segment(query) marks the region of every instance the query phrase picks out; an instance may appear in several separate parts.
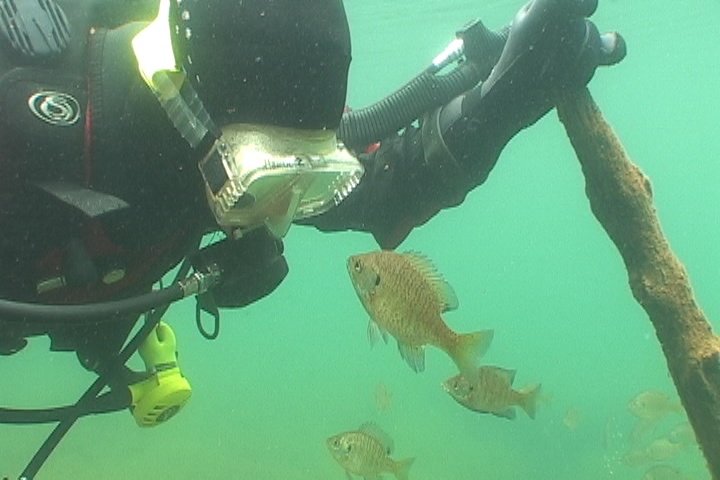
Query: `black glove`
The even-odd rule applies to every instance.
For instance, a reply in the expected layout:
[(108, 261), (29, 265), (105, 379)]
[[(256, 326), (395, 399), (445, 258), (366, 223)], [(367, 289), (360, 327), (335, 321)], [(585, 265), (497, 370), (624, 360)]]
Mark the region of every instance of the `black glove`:
[[(480, 103), (489, 96), (497, 96), (499, 102), (508, 95), (516, 102), (518, 107), (546, 106), (546, 110), (563, 91), (584, 86), (592, 77), (598, 65), (609, 65), (619, 62), (626, 55), (626, 45), (618, 33), (600, 35), (595, 25), (587, 19), (597, 9), (597, 0), (532, 0), (519, 11), (512, 22), (509, 36), (500, 59), (489, 77), (480, 87), (479, 98), (476, 91), (466, 101), (467, 108), (472, 109), (472, 102)], [(528, 118), (531, 122), (538, 119)]]
[(441, 143), (443, 148), (454, 160), (469, 182), (465, 187), (469, 189), (484, 182), (503, 148), (516, 133), (535, 122), (547, 113), (563, 93), (582, 87), (588, 83), (599, 65), (612, 65), (623, 59), (626, 53), (625, 41), (616, 33), (600, 35), (595, 25), (587, 19), (596, 9), (598, 0), (532, 0), (519, 11), (512, 22), (508, 39), (499, 60), (486, 81), (451, 102), (437, 113), (433, 126), (435, 135), (440, 134), (442, 142), (430, 140), (429, 145)]
[(288, 267), (283, 254), (283, 244), (270, 235), (265, 228), (259, 228), (245, 234), (242, 238), (235, 240), (227, 238), (202, 249), (191, 260), (196, 271), (207, 271), (212, 264), (221, 270), (221, 282), (204, 294), (207, 298), (201, 299), (212, 309), (212, 305), (222, 308), (238, 308), (256, 301), (272, 292), (288, 274)]

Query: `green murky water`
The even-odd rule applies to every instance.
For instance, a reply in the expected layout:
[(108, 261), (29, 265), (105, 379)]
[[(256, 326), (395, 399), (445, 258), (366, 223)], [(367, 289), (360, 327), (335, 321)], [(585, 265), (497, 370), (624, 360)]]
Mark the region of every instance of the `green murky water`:
[[(397, 457), (417, 456), (410, 475), (413, 480), (615, 479), (640, 480), (652, 461), (630, 462), (627, 454), (639, 446), (630, 436), (636, 422), (625, 407), (632, 396), (648, 388), (675, 394), (650, 323), (630, 294), (620, 257), (589, 211), (579, 166), (554, 112), (512, 141), (486, 184), (469, 195), (463, 206), (443, 213), (408, 238), (399, 250), (418, 250), (431, 257), (458, 294), (461, 308), (445, 317), (459, 332), (493, 327), (497, 334), (485, 361), (517, 370), (516, 385), (541, 382), (547, 398), (534, 421), (520, 413), (514, 422), (475, 414), (459, 407), (440, 389), (440, 382), (455, 371), (446, 355), (430, 349), (424, 374), (414, 374), (402, 361), (393, 345), (371, 349), (365, 337), (366, 316), (352, 289), (343, 264), (348, 255), (376, 248), (370, 236), (349, 233), (328, 235), (297, 226), (287, 236), (286, 253), (292, 272), (273, 296), (245, 309), (224, 314), (219, 340), (204, 341), (195, 331), (193, 301), (172, 308), (167, 317), (178, 335), (181, 366), (193, 385), (193, 400), (181, 414), (163, 427), (140, 430), (128, 413), (85, 418), (72, 428), (37, 479), (166, 479), (341, 480), (345, 475), (323, 446), (326, 437), (373, 420), (395, 439)], [(652, 181), (659, 218), (674, 251), (686, 265), (697, 299), (717, 330), (720, 326), (720, 203), (717, 192), (720, 181), (720, 64), (718, 58), (720, 2), (716, 0), (602, 0), (595, 19), (601, 29), (621, 31), (629, 43), (629, 56), (619, 67), (598, 71), (590, 89), (631, 155)], [(362, 107), (388, 93), (424, 67), (466, 21), (479, 16), (492, 28), (507, 23), (521, 3), (512, 1), (347, 0), (355, 51), (348, 96), (350, 105)], [(48, 354), (46, 339), (38, 338), (24, 352), (0, 360), (0, 405), (39, 406), (72, 402), (92, 380), (70, 354)], [(18, 475), (51, 428), (0, 426), (0, 475)], [(708, 479), (698, 448), (690, 444), (666, 461), (694, 480)], [(683, 420), (679, 415), (665, 419), (646, 439), (661, 436)], [(386, 409), (379, 408), (374, 395), (379, 383), (392, 395)]]

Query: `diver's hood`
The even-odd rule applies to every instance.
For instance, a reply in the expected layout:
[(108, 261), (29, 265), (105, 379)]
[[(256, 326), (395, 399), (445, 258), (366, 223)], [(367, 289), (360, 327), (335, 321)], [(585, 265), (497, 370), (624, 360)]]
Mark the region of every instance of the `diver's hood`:
[(154, 93), (178, 131), (194, 149), (204, 145), (211, 145), (209, 152), (198, 152), (202, 159), (199, 164), (205, 183), (208, 202), (218, 224), (231, 230), (236, 234), (264, 225), (278, 238), (284, 236), (293, 220), (323, 213), (346, 197), (357, 184), (363, 173), (363, 166), (338, 142), (334, 130), (309, 130), (261, 125), (232, 124), (219, 128), (208, 113), (182, 68), (177, 65), (173, 51), (169, 23), (169, 0), (161, 0), (158, 17), (139, 33), (132, 41), (142, 77)]

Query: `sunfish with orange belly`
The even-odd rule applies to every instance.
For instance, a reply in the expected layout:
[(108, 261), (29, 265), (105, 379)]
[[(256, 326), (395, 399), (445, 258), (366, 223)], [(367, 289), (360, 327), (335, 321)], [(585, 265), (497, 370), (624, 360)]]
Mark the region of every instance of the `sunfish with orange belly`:
[(397, 253), (390, 251), (377, 251), (369, 253), (351, 256), (347, 262), (347, 268), (357, 294), (371, 318), (368, 328), (368, 336), (373, 344), (381, 335), (386, 341), (388, 333), (396, 339), (401, 356), (415, 372), (424, 371), (425, 361), (424, 345), (432, 345), (446, 352), (457, 366), (461, 374), (472, 382), (477, 374), (477, 359), (486, 353), (493, 337), (493, 330), (485, 330), (458, 335), (446, 325), (440, 314), (458, 308), (458, 300), (451, 286), (445, 281), (426, 257), (416, 253)]

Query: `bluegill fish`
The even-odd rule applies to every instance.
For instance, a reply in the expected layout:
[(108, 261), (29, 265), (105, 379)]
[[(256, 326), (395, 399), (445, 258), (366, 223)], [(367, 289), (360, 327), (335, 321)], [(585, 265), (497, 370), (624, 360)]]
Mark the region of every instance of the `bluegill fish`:
[(393, 451), (393, 440), (376, 425), (371, 423), (364, 423), (358, 430), (345, 432), (332, 436), (326, 440), (327, 446), (334, 458), (345, 470), (349, 479), (351, 474), (362, 476), (367, 480), (375, 480), (381, 478), (382, 473), (391, 473), (399, 480), (407, 480), (410, 467), (414, 461), (414, 457), (396, 462), (389, 456)]
[(651, 434), (658, 423), (667, 416), (673, 413), (684, 413), (684, 409), (678, 400), (661, 391), (649, 390), (638, 393), (627, 404), (629, 412), (637, 418), (637, 422), (633, 427), (630, 433), (630, 437), (634, 444), (642, 443), (644, 438)]
[(668, 439), (673, 442), (685, 445), (697, 444), (697, 440), (694, 431), (688, 421), (686, 421), (679, 424), (672, 428), (668, 435)]
[(515, 419), (515, 406), (521, 407), (530, 418), (534, 418), (536, 413), (536, 406), (541, 386), (538, 384), (530, 386), (518, 391), (511, 388), (514, 380), (515, 371), (492, 366), (481, 366), (478, 370), (476, 380), (472, 383), (459, 374), (444, 381), (442, 385), (446, 392), (460, 404), (471, 410), (483, 413), (489, 413), (509, 419)]
[(446, 352), (457, 366), (461, 374), (471, 379), (477, 371), (477, 361), (489, 348), (493, 335), (492, 329), (465, 334), (457, 334), (446, 325), (440, 314), (458, 308), (458, 300), (452, 288), (441, 276), (426, 257), (416, 253), (401, 254), (390, 251), (377, 251), (350, 257), (347, 262), (347, 268), (357, 294), (371, 318), (368, 327), (368, 336), (373, 344), (381, 336), (386, 342), (388, 333), (396, 339), (401, 356), (415, 372), (423, 371), (425, 366), (424, 345), (432, 345)]
[(630, 466), (637, 466), (657, 462), (669, 461), (678, 455), (685, 446), (674, 442), (667, 438), (662, 437), (655, 439), (646, 446), (634, 447), (625, 452), (621, 461)]
[(689, 480), (682, 473), (672, 466), (664, 464), (660, 464), (658, 465), (654, 465), (647, 469), (642, 478), (642, 480)]
[(640, 393), (628, 402), (628, 410), (634, 415), (640, 419), (651, 422), (655, 422), (670, 413), (682, 413), (685, 411), (679, 401), (672, 399), (665, 393), (658, 391), (647, 390)]

